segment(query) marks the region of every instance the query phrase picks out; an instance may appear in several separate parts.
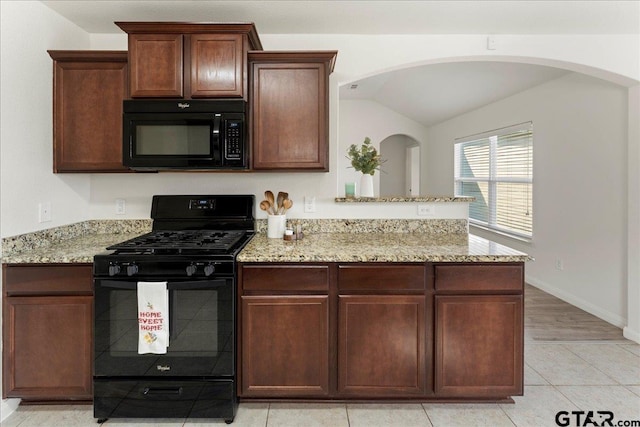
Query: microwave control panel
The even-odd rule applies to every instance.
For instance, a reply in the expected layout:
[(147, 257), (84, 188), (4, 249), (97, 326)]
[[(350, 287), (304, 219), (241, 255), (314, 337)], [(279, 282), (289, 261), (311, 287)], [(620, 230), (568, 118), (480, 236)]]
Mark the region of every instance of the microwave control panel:
[(226, 124), (225, 135), (225, 140), (224, 155), (226, 160), (238, 160), (243, 158), (243, 136), (242, 121), (236, 120), (228, 120)]

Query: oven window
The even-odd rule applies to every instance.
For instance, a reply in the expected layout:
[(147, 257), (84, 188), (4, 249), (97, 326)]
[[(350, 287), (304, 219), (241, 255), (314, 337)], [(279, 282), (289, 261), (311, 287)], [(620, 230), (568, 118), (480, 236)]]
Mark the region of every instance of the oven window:
[(211, 155), (210, 132), (210, 125), (195, 125), (191, 124), (187, 125), (146, 125), (138, 124), (136, 127), (136, 146), (135, 144), (136, 155), (200, 155), (207, 156)]
[[(96, 324), (95, 336), (96, 344), (95, 375), (107, 376), (116, 375), (233, 375), (233, 300), (230, 286), (215, 289), (173, 290), (169, 291), (169, 346), (166, 354), (138, 354), (137, 294), (134, 290), (96, 288)], [(102, 310), (100, 304), (106, 305)]]

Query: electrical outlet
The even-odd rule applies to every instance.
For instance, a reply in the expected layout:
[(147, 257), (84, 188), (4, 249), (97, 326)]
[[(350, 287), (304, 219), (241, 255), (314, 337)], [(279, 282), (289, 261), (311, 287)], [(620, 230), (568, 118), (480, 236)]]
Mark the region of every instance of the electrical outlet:
[(125, 199), (116, 199), (115, 202), (115, 213), (118, 215), (124, 215), (126, 212), (126, 203)]
[(40, 223), (44, 222), (48, 222), (52, 221), (51, 204), (50, 202), (43, 202), (38, 205), (38, 215), (39, 221)]
[(564, 264), (562, 259), (556, 259), (555, 264), (556, 269), (562, 271), (564, 270)]
[(497, 48), (497, 41), (495, 36), (493, 35), (488, 35), (487, 38), (486, 43), (487, 41), (486, 49), (489, 50), (496, 50)]
[(431, 205), (426, 205), (422, 204), (424, 205), (418, 205), (417, 210), (417, 214), (420, 216), (431, 216), (435, 215), (435, 206)]
[(304, 199), (304, 212), (307, 213), (312, 213), (316, 212), (316, 198), (313, 196), (305, 196)]

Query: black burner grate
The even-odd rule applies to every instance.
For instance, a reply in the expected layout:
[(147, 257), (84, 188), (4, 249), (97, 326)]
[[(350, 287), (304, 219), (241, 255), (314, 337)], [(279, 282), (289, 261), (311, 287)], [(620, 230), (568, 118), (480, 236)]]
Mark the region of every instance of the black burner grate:
[(146, 234), (114, 245), (107, 248), (109, 250), (117, 250), (121, 252), (134, 251), (138, 252), (143, 250), (152, 253), (165, 253), (202, 252), (210, 252), (225, 253), (230, 252), (245, 235), (245, 231), (225, 230), (188, 230), (170, 231), (158, 230)]

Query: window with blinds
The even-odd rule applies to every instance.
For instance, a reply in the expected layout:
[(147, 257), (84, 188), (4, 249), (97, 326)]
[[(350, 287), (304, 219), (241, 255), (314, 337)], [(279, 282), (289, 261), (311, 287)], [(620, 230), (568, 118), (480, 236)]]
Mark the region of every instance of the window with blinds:
[(471, 224), (522, 238), (531, 238), (533, 233), (532, 191), (533, 187), (533, 127), (531, 122), (457, 139), (455, 145), (455, 194), (475, 197), (476, 201), (470, 204), (469, 219)]

